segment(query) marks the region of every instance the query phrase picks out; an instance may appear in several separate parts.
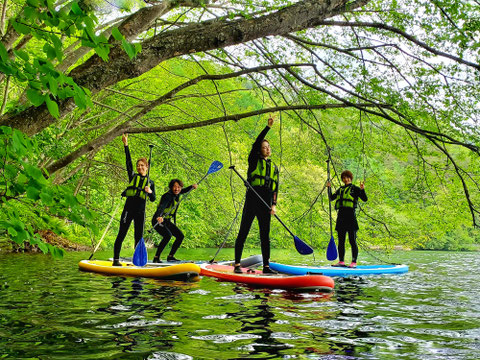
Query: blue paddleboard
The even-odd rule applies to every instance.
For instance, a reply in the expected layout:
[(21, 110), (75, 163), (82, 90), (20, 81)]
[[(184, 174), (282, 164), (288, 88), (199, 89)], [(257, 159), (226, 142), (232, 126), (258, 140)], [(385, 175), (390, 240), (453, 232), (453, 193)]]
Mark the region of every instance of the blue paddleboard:
[(386, 274), (395, 274), (406, 273), (409, 269), (408, 265), (360, 265), (355, 268), (326, 266), (295, 266), (282, 264), (278, 263), (270, 262), (270, 269), (287, 274), (297, 275), (316, 274), (320, 274), (328, 276), (340, 276), (344, 277), (349, 276), (375, 275)]

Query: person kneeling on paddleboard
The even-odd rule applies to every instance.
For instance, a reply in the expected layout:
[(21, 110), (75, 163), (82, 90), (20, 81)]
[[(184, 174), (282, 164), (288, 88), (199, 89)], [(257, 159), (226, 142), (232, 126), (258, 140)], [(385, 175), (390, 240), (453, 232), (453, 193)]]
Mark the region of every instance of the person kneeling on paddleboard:
[(262, 255), (263, 259), (263, 273), (277, 273), (269, 268), (270, 252), (270, 240), (269, 236), (270, 230), (271, 215), (275, 215), (278, 190), (278, 180), (279, 176), (278, 169), (269, 158), (271, 155), (271, 148), (269, 142), (264, 139), (274, 122), (274, 120), (271, 116), (268, 120), (268, 124), (258, 136), (253, 145), (248, 158), (248, 178), (247, 180), (255, 191), (271, 207), (271, 211), (252, 190), (248, 187), (239, 232), (235, 244), (235, 262), (234, 273), (242, 273), (240, 263), (245, 241), (255, 217), (257, 217), (259, 225)]
[(166, 261), (180, 261), (174, 257), (184, 238), (184, 235), (180, 229), (176, 226), (176, 215), (180, 199), (180, 195), (188, 193), (192, 190), (197, 188), (197, 184), (194, 184), (186, 188), (183, 188), (184, 185), (182, 181), (178, 179), (172, 179), (169, 184), (169, 191), (163, 194), (156, 211), (152, 219), (152, 225), (159, 234), (163, 237), (162, 240), (158, 246), (156, 253), (153, 259), (153, 263), (161, 263), (160, 256), (172, 236), (176, 237)]
[(341, 173), (341, 179), (344, 184), (333, 195), (331, 191), (331, 183), (327, 181), (328, 195), (331, 201), (336, 199), (335, 208), (338, 212), (335, 230), (337, 231), (338, 237), (338, 248), (339, 262), (332, 266), (345, 266), (344, 258), (345, 254), (345, 246), (346, 234), (348, 233), (349, 242), (351, 247), (352, 255), (352, 260), (349, 267), (354, 268), (357, 266), (358, 250), (358, 246), (356, 240), (356, 234), (359, 228), (355, 211), (359, 198), (366, 203), (367, 199), (367, 196), (364, 189), (364, 183), (360, 182), (360, 188), (352, 184), (353, 178), (353, 173), (348, 170), (346, 170)]
[[(145, 216), (145, 206), (146, 196), (152, 203), (156, 199), (154, 182), (148, 178), (147, 174), (149, 166), (148, 162), (146, 158), (141, 158), (137, 160), (136, 166), (137, 174), (133, 170), (133, 166), (128, 145), (128, 134), (123, 134), (122, 139), (124, 146), (126, 158), (126, 165), (128, 176), (130, 182), (128, 186), (122, 193), (122, 197), (126, 197), (126, 201), (124, 207), (121, 217), (120, 226), (117, 237), (114, 244), (113, 266), (121, 266), (119, 259), (122, 245), (132, 221), (134, 221), (134, 228), (135, 248), (143, 235)], [(149, 183), (147, 185), (147, 178)]]

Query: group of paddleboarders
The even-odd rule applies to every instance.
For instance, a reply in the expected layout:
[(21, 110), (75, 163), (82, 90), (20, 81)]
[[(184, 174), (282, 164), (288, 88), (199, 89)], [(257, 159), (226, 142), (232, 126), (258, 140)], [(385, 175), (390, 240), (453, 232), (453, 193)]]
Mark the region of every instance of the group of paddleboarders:
[[(263, 273), (276, 273), (269, 268), (270, 252), (270, 230), (271, 216), (275, 215), (279, 188), (279, 170), (270, 158), (272, 151), (270, 144), (265, 137), (274, 124), (274, 117), (269, 117), (267, 125), (257, 137), (248, 156), (248, 182), (251, 186), (247, 187), (245, 204), (243, 209), (239, 232), (235, 242), (235, 252), (234, 273), (243, 273), (240, 264), (245, 242), (255, 216), (258, 220), (263, 263)], [(113, 265), (117, 266), (121, 265), (119, 259), (121, 247), (133, 219), (134, 227), (135, 247), (142, 237), (145, 218), (145, 207), (147, 198), (154, 203), (156, 198), (154, 182), (147, 175), (149, 163), (145, 158), (140, 158), (136, 163), (137, 173), (134, 173), (132, 162), (128, 146), (128, 136), (124, 133), (122, 140), (124, 144), (128, 177), (130, 182), (127, 188), (121, 195), (127, 197), (120, 221), (120, 227), (115, 243)], [(346, 266), (344, 260), (346, 234), (348, 234), (352, 252), (352, 261), (349, 267), (356, 267), (358, 255), (358, 247), (356, 241), (356, 234), (358, 227), (355, 211), (359, 199), (367, 201), (363, 183), (358, 187), (352, 184), (353, 174), (347, 170), (340, 175), (344, 184), (332, 195), (330, 182), (327, 182), (329, 200), (336, 200), (335, 207), (338, 212), (336, 228), (338, 235), (338, 242), (339, 262), (332, 266)], [(160, 256), (173, 235), (175, 239), (166, 261), (179, 261), (174, 256), (184, 238), (182, 231), (176, 226), (176, 215), (179, 203), (180, 195), (188, 193), (192, 190), (198, 188), (196, 183), (185, 188), (181, 179), (172, 179), (169, 184), (169, 190), (162, 196), (151, 222), (153, 227), (162, 237), (153, 260), (155, 262), (161, 262)]]

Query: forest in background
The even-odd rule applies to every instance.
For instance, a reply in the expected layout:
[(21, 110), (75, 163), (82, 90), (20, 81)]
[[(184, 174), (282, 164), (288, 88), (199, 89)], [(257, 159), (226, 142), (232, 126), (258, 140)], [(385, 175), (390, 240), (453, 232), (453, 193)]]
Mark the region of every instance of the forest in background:
[[(88, 245), (97, 243), (113, 215), (113, 222), (102, 244), (106, 247), (113, 245), (124, 200), (119, 196), (127, 184), (123, 146), (119, 135), (127, 131), (133, 160), (148, 155), (148, 145), (153, 143), (151, 177), (156, 183), (158, 200), (172, 178), (180, 178), (188, 185), (201, 179), (214, 159), (222, 162), (225, 168), (209, 177), (182, 203), (177, 220), (186, 235), (185, 247), (218, 247), (227, 237), (227, 246), (232, 246), (238, 229), (245, 190), (243, 183), (227, 166), (234, 165), (245, 176), (249, 148), (271, 114), (277, 120), (267, 137), (272, 144), (273, 160), (281, 170), (278, 214), (295, 234), (321, 252), (327, 245), (329, 237), (326, 160), (331, 159), (334, 189), (340, 185), (339, 174), (346, 168), (355, 174), (354, 184), (364, 181), (369, 200), (358, 207), (359, 239), (364, 245), (390, 249), (396, 245), (415, 249), (476, 250), (480, 242), (478, 219), (480, 166), (478, 144), (477, 60), (476, 39), (479, 29), (458, 14), (466, 10), (476, 19), (473, 9), (461, 9), (438, 2), (338, 2), (339, 8), (326, 15), (333, 23), (314, 24), (314, 29), (285, 30), (281, 37), (259, 34), (257, 40), (246, 39), (242, 46), (217, 45), (214, 50), (180, 52), (142, 72), (135, 68), (147, 63), (152, 39), (163, 33), (163, 40), (190, 26), (209, 27), (212, 21), (202, 18), (208, 11), (225, 11), (229, 16), (218, 16), (217, 22), (241, 22), (246, 11), (260, 8), (251, 2), (244, 12), (234, 10), (244, 2), (227, 2), (232, 6), (219, 9), (208, 4), (174, 4), (169, 12), (157, 14), (152, 24), (129, 38), (121, 25), (136, 14), (169, 2), (125, 6), (111, 29), (110, 46), (106, 45), (97, 28), (107, 13), (96, 6), (86, 10), (85, 2), (58, 3), (27, 1), (24, 6), (11, 5), (9, 18), (18, 39), (7, 44), (12, 28), (7, 26), (0, 47), (3, 101), (1, 118), (2, 158), (0, 233), (3, 242), (30, 243), (61, 257), (62, 251), (41, 241), (37, 231), (48, 229), (71, 240)], [(412, 55), (406, 52), (407, 28), (419, 26), (434, 38), (426, 39), (422, 51)], [(355, 29), (367, 12), (381, 18), (395, 37), (389, 38), (380, 30)], [(429, 15), (438, 23), (420, 23), (410, 12), (412, 4), (437, 5), (437, 10)], [(292, 238), (277, 222), (273, 220), (271, 235), (273, 247), (292, 247)], [(250, 13), (253, 19), (291, 9), (295, 4), (274, 3), (261, 6), (260, 14)], [(451, 53), (462, 52), (445, 63), (439, 60), (442, 54), (428, 54), (425, 44), (436, 41)], [(99, 68), (121, 74), (114, 82), (81, 73)], [(445, 39), (441, 29), (455, 21), (463, 26), (457, 38)], [(71, 33), (56, 37), (54, 29), (63, 23), (83, 24)], [(256, 225), (247, 239), (247, 246), (259, 246)], [(156, 206), (148, 203), (146, 230)], [(351, 22), (352, 34), (346, 34), (345, 17)], [(68, 12), (53, 14), (63, 6), (69, 6)], [(57, 15), (58, 22), (39, 14)], [(451, 17), (437, 19), (444, 10)], [(133, 244), (131, 232), (124, 246)], [(357, 45), (349, 48), (348, 39)]]

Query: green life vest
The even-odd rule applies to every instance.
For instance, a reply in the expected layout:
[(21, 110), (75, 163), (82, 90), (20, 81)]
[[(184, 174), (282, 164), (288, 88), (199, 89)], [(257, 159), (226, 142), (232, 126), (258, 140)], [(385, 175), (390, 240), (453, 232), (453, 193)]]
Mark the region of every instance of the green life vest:
[(351, 194), (351, 190), (353, 187), (353, 185), (349, 185), (351, 186), (341, 187), (338, 195), (338, 199), (336, 200), (335, 207), (336, 211), (342, 207), (347, 208), (354, 208), (355, 206), (355, 202), (353, 197)]
[(272, 163), (271, 160), (267, 160), (260, 158), (254, 171), (248, 174), (248, 181), (253, 187), (257, 186), (261, 186), (269, 188), (273, 192), (277, 191), (278, 185), (278, 180), (279, 174), (278, 169), (275, 164)]
[(144, 190), (145, 186), (146, 188), (147, 179), (145, 176), (141, 182), (141, 177), (139, 174), (135, 174), (127, 188), (126, 188), (122, 194), (122, 196), (131, 197), (135, 197), (135, 196), (139, 197), (143, 199), (146, 199), (146, 194)]
[(177, 206), (178, 207), (179, 202), (180, 201), (175, 198), (171, 205), (164, 209), (164, 219), (170, 219), (175, 216), (174, 215), (176, 211)]

